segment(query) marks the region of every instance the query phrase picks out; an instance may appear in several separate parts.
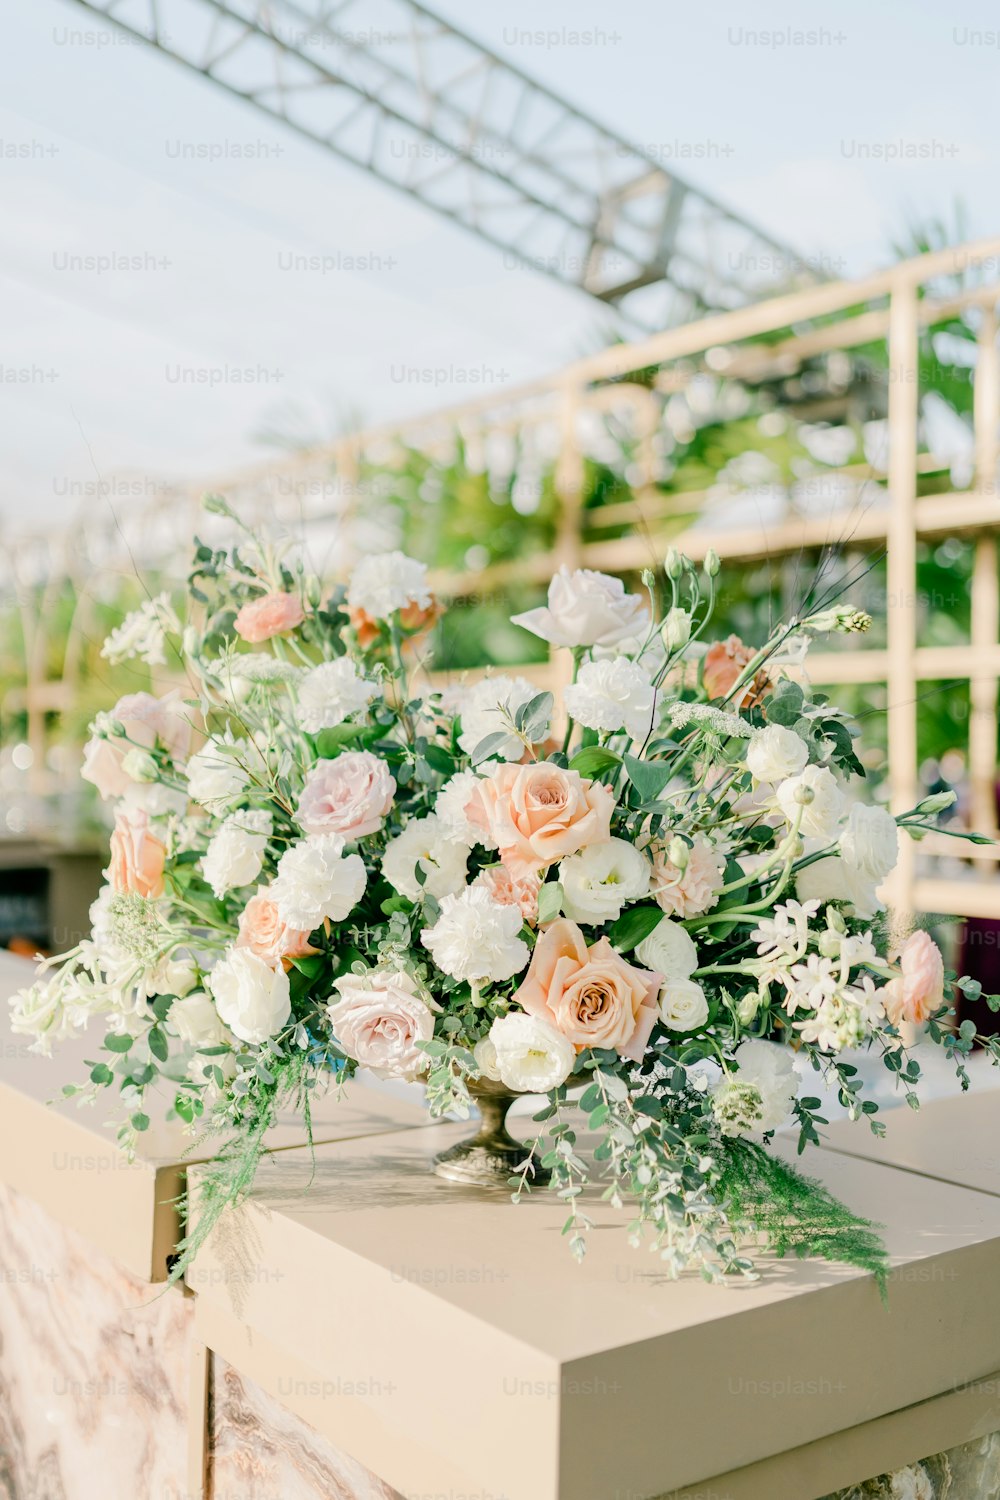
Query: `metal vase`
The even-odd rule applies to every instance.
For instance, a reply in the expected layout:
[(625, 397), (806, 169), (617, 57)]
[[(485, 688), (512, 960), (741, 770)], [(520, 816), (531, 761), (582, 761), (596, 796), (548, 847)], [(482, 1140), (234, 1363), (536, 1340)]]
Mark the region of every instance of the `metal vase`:
[[(511, 1136), (506, 1127), (506, 1115), (517, 1094), (499, 1084), (483, 1078), (468, 1083), (469, 1093), (478, 1105), (481, 1125), (477, 1134), (450, 1147), (435, 1158), (434, 1173), (449, 1181), (467, 1185), (508, 1188), (508, 1178), (522, 1166), (527, 1154), (526, 1147)], [(534, 1162), (528, 1177), (530, 1185), (544, 1185), (552, 1174)]]

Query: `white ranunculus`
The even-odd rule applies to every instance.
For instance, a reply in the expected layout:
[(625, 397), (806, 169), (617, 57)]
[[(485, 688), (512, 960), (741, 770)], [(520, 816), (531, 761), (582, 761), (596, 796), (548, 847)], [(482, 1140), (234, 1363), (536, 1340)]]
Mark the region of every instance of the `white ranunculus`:
[[(492, 734), (506, 732), (508, 727), (501, 709), (504, 704), (512, 719), (518, 709), (537, 695), (539, 690), (524, 678), (499, 675), (484, 678), (466, 691), (460, 703), (461, 733), (459, 737), (460, 747), (471, 756), (480, 742)], [(507, 732), (505, 741), (493, 753), (501, 759), (508, 761), (519, 760), (524, 752), (524, 743), (515, 734)]]
[(212, 737), (188, 762), (186, 769), (189, 795), (193, 801), (210, 811), (215, 811), (225, 806), (244, 793), (249, 782), (246, 766), (259, 760), (259, 752), (245, 740), (228, 741)]
[[(800, 900), (838, 901), (848, 903), (856, 917), (868, 921), (883, 909), (877, 895), (876, 882), (838, 855), (832, 854), (804, 867), (796, 874), (796, 894)], [(807, 843), (805, 853), (813, 852)]]
[(498, 1067), (496, 1048), (488, 1036), (481, 1039), (475, 1046), (473, 1050), (473, 1056), (481, 1074), (490, 1081), (499, 1082), (501, 1079)]
[(659, 1012), (663, 1024), (673, 1031), (692, 1031), (704, 1025), (709, 1018), (709, 1006), (702, 987), (695, 981), (687, 978), (670, 978), (662, 985), (659, 994)]
[(358, 854), (343, 854), (344, 842), (338, 835), (322, 835), (309, 838), (293, 846), (282, 855), (269, 894), (277, 906), (281, 921), (300, 932), (311, 933), (327, 919), (340, 922), (347, 917), (364, 894), (367, 878), (364, 862)]
[[(419, 901), (425, 891), (439, 900), (464, 888), (467, 881), (468, 846), (448, 836), (447, 828), (434, 813), (423, 818), (411, 820), (398, 835), (388, 841), (382, 860), (382, 874), (395, 890), (413, 901)], [(417, 864), (425, 877), (422, 884), (417, 877)]]
[(697, 949), (689, 933), (679, 922), (664, 916), (648, 936), (639, 943), (635, 950), (636, 959), (644, 967), (660, 974), (666, 979), (688, 979), (699, 964)]
[(174, 1001), (168, 1014), (168, 1027), (175, 1032), (181, 1041), (199, 1047), (212, 1047), (221, 1045), (229, 1041), (229, 1033), (219, 1015), (213, 1000), (206, 992), (198, 990)]
[(809, 764), (800, 774), (782, 781), (777, 787), (776, 796), (779, 807), (789, 823), (793, 823), (801, 810), (800, 834), (805, 838), (815, 838), (830, 841), (835, 835), (844, 810), (845, 796), (834, 775), (828, 768)]
[(711, 1091), (714, 1113), (724, 1135), (745, 1135), (758, 1137), (782, 1126), (797, 1095), (797, 1078), (789, 1049), (773, 1042), (755, 1039), (742, 1043), (736, 1050), (734, 1056), (738, 1071), (724, 1076)]
[(496, 1068), (503, 1083), (509, 1088), (519, 1092), (546, 1093), (564, 1083), (575, 1065), (576, 1053), (573, 1044), (547, 1023), (537, 1017), (517, 1012), (512, 1012), (493, 1021), (489, 1036), (495, 1050)]
[(589, 846), (562, 861), (559, 866), (559, 877), (564, 890), (563, 907), (564, 914), (575, 922), (596, 926), (618, 917), (625, 903), (639, 899), (648, 892), (652, 869), (645, 856), (626, 840), (612, 838)]
[(272, 819), (266, 811), (239, 811), (226, 820), (211, 840), (202, 862), (204, 876), (216, 896), (221, 898), (230, 890), (246, 886), (255, 882), (262, 868), (268, 841), (272, 831)]
[(877, 884), (886, 878), (897, 863), (899, 835), (896, 821), (886, 809), (856, 802), (851, 808), (847, 823), (840, 839), (840, 850), (844, 860), (863, 876)]
[(466, 770), (453, 775), (441, 788), (435, 800), (434, 810), (449, 838), (470, 846), (477, 844), (490, 849), (496, 848), (496, 841), (487, 830), (470, 821), (466, 813), (468, 802), (482, 782), (482, 778), (473, 770)]
[(808, 763), (808, 748), (804, 740), (792, 730), (777, 724), (770, 724), (752, 735), (747, 748), (746, 763), (755, 781), (775, 784), (802, 772)]
[(297, 715), (301, 728), (308, 733), (313, 734), (338, 726), (352, 715), (365, 710), (381, 691), (378, 684), (362, 676), (353, 662), (346, 656), (317, 666), (305, 674), (297, 688)]
[(561, 646), (614, 646), (630, 637), (644, 633), (648, 623), (648, 614), (643, 597), (626, 593), (622, 580), (588, 569), (571, 571), (564, 565), (553, 578), (549, 586), (547, 607), (534, 609), (512, 617), (512, 621), (553, 644)]
[(253, 1044), (259, 1044), (276, 1035), (291, 1015), (289, 979), (282, 966), (272, 967), (249, 949), (233, 947), (211, 971), (210, 982), (219, 1017), (240, 1040)]
[(457, 894), (444, 896), (439, 916), (433, 927), (421, 931), (421, 940), (441, 970), (454, 978), (476, 984), (500, 982), (523, 970), (530, 956), (528, 946), (520, 937), (522, 918), (519, 907), (498, 903), (484, 886), (469, 886)]
[(647, 673), (624, 655), (581, 664), (575, 683), (565, 688), (564, 700), (567, 711), (580, 725), (599, 731), (616, 731), (625, 729), (633, 740), (643, 740), (649, 733), (652, 725), (655, 693)]
[(347, 598), (351, 607), (360, 609), (375, 620), (386, 620), (395, 612), (414, 604), (421, 608), (429, 607), (433, 599), (427, 583), (427, 566), (397, 550), (364, 557), (354, 569), (349, 583)]

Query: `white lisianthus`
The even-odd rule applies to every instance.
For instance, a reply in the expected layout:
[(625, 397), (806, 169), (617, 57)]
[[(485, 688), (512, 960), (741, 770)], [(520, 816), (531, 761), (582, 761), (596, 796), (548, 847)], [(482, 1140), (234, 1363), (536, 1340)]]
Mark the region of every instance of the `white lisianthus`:
[(180, 623), (170, 603), (168, 594), (164, 592), (143, 604), (139, 609), (127, 615), (120, 625), (108, 635), (101, 650), (101, 655), (113, 665), (137, 657), (150, 667), (166, 665), (165, 645), (167, 632), (180, 633)]
[(281, 966), (272, 967), (248, 948), (233, 947), (211, 972), (210, 982), (219, 1017), (240, 1040), (253, 1044), (260, 1044), (274, 1036), (289, 1019), (291, 1012), (289, 979)]
[(440, 915), (434, 926), (421, 931), (421, 940), (440, 969), (454, 978), (476, 984), (496, 983), (505, 980), (524, 969), (530, 956), (528, 946), (520, 937), (522, 918), (519, 907), (497, 903), (485, 887), (472, 885), (455, 895), (448, 895), (442, 898)]
[(186, 768), (189, 794), (192, 800), (212, 812), (220, 810), (244, 793), (249, 783), (248, 766), (260, 762), (259, 751), (244, 740), (226, 740), (212, 737), (189, 761)]
[[(480, 742), (490, 735), (507, 731), (508, 727), (501, 705), (505, 707), (512, 719), (518, 709), (537, 695), (539, 690), (524, 678), (499, 675), (484, 678), (467, 690), (460, 703), (461, 733), (459, 737), (460, 747), (471, 756)], [(512, 733), (507, 733), (505, 740), (493, 754), (505, 761), (519, 760), (524, 752), (524, 745), (521, 739)]]
[(466, 807), (483, 780), (474, 770), (466, 770), (453, 775), (441, 788), (435, 800), (434, 810), (449, 838), (470, 846), (477, 844), (490, 849), (496, 849), (496, 840), (488, 830), (470, 821), (466, 813)]
[[(856, 917), (868, 921), (884, 908), (877, 895), (876, 882), (839, 855), (832, 854), (804, 867), (796, 874), (796, 891), (800, 900), (822, 902), (837, 901), (847, 903)], [(813, 852), (807, 842), (805, 853)], [(822, 841), (816, 841), (821, 848)]]
[(590, 846), (562, 861), (559, 866), (559, 876), (564, 890), (563, 911), (573, 921), (595, 926), (618, 917), (625, 903), (636, 900), (648, 892), (651, 876), (651, 866), (643, 854), (626, 840), (613, 838)]
[(704, 1025), (709, 1018), (709, 1006), (702, 987), (695, 981), (687, 978), (669, 978), (661, 987), (659, 994), (659, 1012), (663, 1024), (673, 1031), (692, 1031)]
[(359, 562), (352, 573), (347, 594), (348, 604), (353, 608), (360, 609), (375, 620), (386, 620), (394, 613), (412, 604), (425, 609), (432, 603), (432, 595), (427, 583), (427, 566), (397, 550), (386, 553), (369, 555)]
[(537, 1017), (517, 1012), (512, 1012), (493, 1021), (489, 1035), (495, 1054), (496, 1070), (507, 1087), (518, 1092), (545, 1093), (565, 1082), (575, 1065), (576, 1053), (574, 1045), (547, 1023)]
[(181, 1041), (200, 1048), (218, 1046), (230, 1042), (230, 1034), (221, 1019), (212, 998), (205, 992), (200, 990), (175, 1000), (168, 1014), (167, 1023)]
[(624, 728), (632, 739), (641, 740), (647, 736), (652, 726), (655, 692), (645, 671), (623, 655), (596, 661), (586, 662), (580, 667), (576, 682), (565, 689), (564, 700), (567, 711), (580, 725), (599, 731), (617, 731)]
[(192, 958), (172, 958), (168, 956), (160, 961), (147, 979), (147, 987), (150, 993), (181, 997), (185, 996), (195, 988), (198, 982), (198, 966)]
[(828, 768), (809, 764), (800, 774), (782, 781), (777, 787), (776, 796), (779, 807), (789, 823), (793, 823), (801, 811), (800, 833), (805, 838), (816, 838), (829, 841), (835, 834), (843, 814), (845, 796), (834, 775)]
[(487, 1036), (481, 1039), (474, 1047), (473, 1054), (477, 1066), (482, 1076), (491, 1081), (500, 1082), (501, 1078), (498, 1066), (496, 1049), (491, 1039)]
[(792, 730), (777, 724), (770, 724), (752, 735), (747, 749), (746, 763), (755, 781), (774, 784), (781, 782), (802, 772), (808, 764), (809, 751), (805, 741)]
[(321, 835), (308, 838), (287, 850), (279, 860), (276, 877), (269, 890), (282, 922), (299, 932), (311, 933), (326, 920), (341, 921), (346, 918), (363, 895), (368, 880), (364, 862), (358, 854), (343, 855), (344, 842), (338, 835)]
[(636, 958), (643, 967), (659, 973), (667, 980), (688, 979), (698, 966), (698, 956), (696, 947), (688, 932), (679, 922), (664, 916), (648, 936), (637, 945), (635, 951)]
[(202, 862), (204, 876), (216, 896), (221, 899), (230, 889), (243, 887), (255, 882), (262, 868), (268, 841), (272, 832), (272, 819), (266, 811), (238, 811), (225, 821), (210, 842)]
[[(468, 846), (450, 837), (446, 828), (435, 813), (413, 820), (397, 835), (387, 843), (382, 862), (382, 874), (397, 892), (414, 901), (419, 901), (425, 890), (439, 900), (464, 888), (467, 880)], [(417, 877), (417, 865), (424, 876), (423, 884)]]
[(781, 1126), (785, 1120), (797, 1095), (797, 1078), (789, 1049), (779, 1044), (757, 1039), (743, 1042), (736, 1050), (734, 1056), (738, 1072), (726, 1074), (712, 1089), (713, 1110), (723, 1134), (731, 1136), (746, 1135), (758, 1137)]
[(648, 611), (642, 597), (626, 593), (622, 580), (593, 570), (582, 569), (571, 572), (564, 564), (549, 585), (547, 607), (534, 609), (512, 617), (512, 622), (557, 646), (614, 646), (630, 637), (645, 633), (648, 621)]
[(839, 842), (840, 852), (846, 862), (861, 875), (877, 884), (886, 878), (895, 866), (898, 858), (898, 829), (894, 817), (884, 808), (859, 803), (855, 803), (851, 808), (847, 823)]
[(300, 726), (307, 733), (314, 734), (339, 725), (352, 715), (363, 711), (379, 694), (381, 690), (378, 684), (359, 673), (353, 661), (344, 656), (316, 667), (305, 674), (297, 688), (297, 714)]

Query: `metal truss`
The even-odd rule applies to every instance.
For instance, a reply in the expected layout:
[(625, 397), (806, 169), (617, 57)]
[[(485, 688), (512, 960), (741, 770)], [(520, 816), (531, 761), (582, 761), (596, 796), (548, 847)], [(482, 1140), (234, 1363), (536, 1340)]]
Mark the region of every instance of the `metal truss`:
[(633, 146), (414, 0), (77, 0), (85, 7), (500, 248), (516, 264), (535, 269), (620, 308), (636, 323), (650, 328), (686, 321), (707, 310), (724, 310), (820, 279), (800, 258), (664, 166), (684, 143)]

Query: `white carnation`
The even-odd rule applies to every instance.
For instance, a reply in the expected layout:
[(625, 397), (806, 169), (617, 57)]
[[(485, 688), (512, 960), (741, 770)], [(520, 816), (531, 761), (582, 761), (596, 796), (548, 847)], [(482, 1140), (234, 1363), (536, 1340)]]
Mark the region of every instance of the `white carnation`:
[(490, 849), (496, 848), (496, 840), (486, 830), (470, 821), (465, 810), (471, 798), (481, 784), (482, 779), (474, 770), (466, 770), (453, 775), (441, 788), (435, 800), (434, 810), (449, 838), (470, 846), (477, 844)]
[(512, 1012), (493, 1021), (489, 1036), (495, 1052), (496, 1070), (507, 1087), (518, 1092), (546, 1093), (564, 1083), (575, 1065), (576, 1055), (574, 1045), (547, 1023), (537, 1017), (517, 1012)]
[(586, 662), (580, 667), (576, 682), (564, 690), (564, 699), (568, 714), (584, 727), (600, 731), (616, 731), (625, 729), (633, 740), (644, 740), (652, 726), (655, 693), (647, 673), (623, 655), (608, 659)]
[(687, 930), (677, 921), (664, 916), (649, 935), (638, 944), (634, 954), (642, 966), (660, 974), (666, 979), (688, 979), (699, 964), (697, 949)]
[(316, 734), (324, 729), (336, 727), (354, 714), (363, 711), (381, 693), (378, 684), (362, 676), (349, 658), (341, 657), (314, 668), (303, 677), (297, 689), (299, 724), (307, 733)]
[[(444, 824), (434, 813), (423, 818), (412, 820), (402, 831), (388, 842), (382, 859), (382, 873), (396, 891), (414, 901), (420, 901), (424, 890), (439, 899), (459, 891), (466, 885), (468, 846), (450, 837)], [(425, 877), (422, 885), (417, 878), (417, 864)]]
[(800, 774), (782, 781), (775, 792), (778, 804), (787, 821), (792, 824), (801, 811), (800, 833), (804, 838), (833, 839), (844, 811), (845, 797), (834, 775), (828, 768), (809, 764)]
[(421, 940), (443, 972), (457, 979), (479, 984), (500, 982), (523, 970), (529, 959), (529, 946), (519, 937), (523, 918), (518, 907), (498, 903), (483, 886), (471, 886), (456, 894), (442, 898), (440, 915), (434, 926), (421, 931)]
[(343, 855), (344, 842), (338, 835), (320, 835), (305, 840), (288, 849), (279, 860), (276, 877), (270, 888), (270, 897), (277, 905), (280, 918), (287, 926), (306, 933), (312, 932), (326, 920), (341, 921), (346, 918), (363, 895), (368, 880), (364, 862), (358, 854)]
[(348, 604), (363, 611), (373, 619), (384, 620), (411, 603), (425, 609), (432, 603), (432, 596), (427, 584), (427, 566), (398, 551), (371, 555), (358, 563), (351, 577), (348, 589)]
[(703, 1026), (709, 1018), (709, 1006), (702, 987), (696, 982), (687, 978), (668, 978), (661, 988), (659, 995), (659, 1012), (664, 1025), (675, 1031), (691, 1031)]
[(219, 1017), (240, 1040), (253, 1044), (260, 1044), (274, 1036), (291, 1016), (289, 979), (282, 966), (272, 967), (248, 948), (232, 948), (211, 972), (210, 982)]
[(114, 666), (127, 659), (138, 658), (151, 667), (166, 665), (165, 645), (167, 632), (180, 633), (180, 623), (172, 607), (167, 593), (161, 593), (128, 615), (107, 637), (100, 654)]
[(738, 1071), (724, 1076), (712, 1090), (713, 1110), (723, 1134), (758, 1136), (782, 1126), (797, 1096), (797, 1078), (789, 1049), (763, 1039), (743, 1042), (736, 1050), (734, 1056)]
[(202, 863), (203, 873), (217, 898), (221, 898), (231, 889), (243, 887), (255, 882), (262, 868), (267, 846), (272, 830), (271, 816), (263, 811), (240, 811), (226, 820), (210, 842)]
[[(505, 705), (509, 717), (513, 718), (517, 710), (537, 695), (538, 689), (524, 678), (501, 675), (484, 678), (469, 689), (461, 701), (460, 717), (462, 729), (459, 739), (460, 747), (471, 756), (480, 742), (493, 734), (503, 732), (508, 728), (500, 705)], [(518, 761), (524, 752), (524, 744), (515, 734), (509, 733), (493, 755), (505, 761)]]
[(645, 895), (650, 885), (651, 867), (644, 855), (626, 840), (613, 838), (590, 846), (562, 861), (559, 867), (559, 876), (564, 890), (563, 911), (573, 921), (595, 926), (618, 917), (624, 904)]
[(805, 741), (792, 730), (777, 724), (771, 724), (752, 735), (747, 749), (746, 760), (747, 766), (756, 781), (774, 784), (801, 773), (808, 763), (809, 752)]
[(168, 1027), (185, 1043), (201, 1048), (223, 1045), (231, 1040), (229, 1032), (220, 1017), (213, 999), (205, 992), (200, 990), (175, 1000), (168, 1014)]
[(851, 807), (847, 823), (839, 841), (841, 854), (846, 862), (861, 875), (877, 885), (888, 876), (895, 866), (898, 858), (898, 829), (894, 817), (884, 808), (857, 803)]

